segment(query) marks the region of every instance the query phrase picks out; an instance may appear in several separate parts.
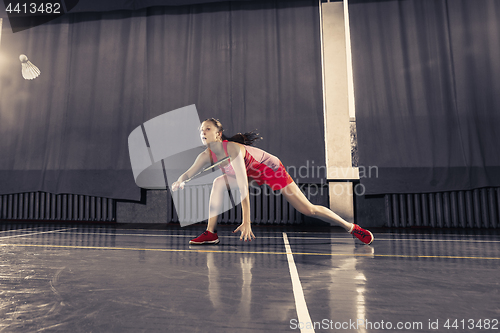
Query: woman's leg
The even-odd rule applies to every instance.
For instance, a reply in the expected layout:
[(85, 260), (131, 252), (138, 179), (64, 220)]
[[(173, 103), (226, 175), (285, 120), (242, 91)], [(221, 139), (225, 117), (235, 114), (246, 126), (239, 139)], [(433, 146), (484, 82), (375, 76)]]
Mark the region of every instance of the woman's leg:
[(288, 202), (297, 210), (304, 215), (314, 217), (330, 223), (334, 223), (342, 227), (347, 231), (350, 232), (354, 224), (348, 222), (332, 211), (326, 207), (312, 204), (302, 192), (295, 182), (292, 182), (281, 190), (282, 195), (284, 195)]
[[(214, 233), (216, 229), (218, 216), (223, 212), (223, 205), (224, 195), (227, 190), (226, 182), (224, 175), (218, 177), (214, 180), (210, 196), (209, 207), (209, 217), (208, 221), (207, 230)], [(230, 176), (226, 176), (228, 182), (230, 187), (234, 189), (237, 188), (237, 183), (235, 178)]]

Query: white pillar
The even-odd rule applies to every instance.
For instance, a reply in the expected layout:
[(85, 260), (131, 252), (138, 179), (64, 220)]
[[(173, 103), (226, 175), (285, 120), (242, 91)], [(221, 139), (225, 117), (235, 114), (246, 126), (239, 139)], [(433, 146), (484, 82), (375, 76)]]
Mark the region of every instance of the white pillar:
[(349, 222), (354, 222), (353, 179), (359, 179), (357, 168), (352, 168), (350, 134), (350, 104), (349, 95), (353, 106), (352, 92), (349, 88), (349, 82), (352, 76), (348, 76), (350, 65), (350, 60), (347, 56), (349, 51), (347, 46), (344, 7), (343, 2), (320, 3), (321, 16), (322, 40), (323, 86), (324, 93), (325, 137), (327, 177), (329, 184), (330, 208)]

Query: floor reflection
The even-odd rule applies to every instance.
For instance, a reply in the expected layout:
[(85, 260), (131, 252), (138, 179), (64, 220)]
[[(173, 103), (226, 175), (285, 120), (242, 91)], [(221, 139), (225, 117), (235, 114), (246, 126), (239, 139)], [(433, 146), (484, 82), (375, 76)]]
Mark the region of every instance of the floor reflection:
[(365, 333), (367, 332), (363, 324), (366, 317), (366, 304), (365, 295), (367, 279), (358, 262), (366, 259), (365, 257), (361, 258), (354, 254), (363, 255), (369, 258), (373, 258), (374, 250), (373, 246), (357, 246), (351, 241), (346, 241), (347, 244), (340, 246), (335, 243), (331, 245), (331, 254), (350, 252), (354, 255), (352, 257), (343, 257), (331, 256), (331, 263), (332, 269), (329, 271), (332, 288), (330, 288), (330, 328), (339, 329), (346, 331), (351, 331), (353, 322), (356, 323), (356, 332)]
[[(255, 257), (246, 255), (242, 255), (239, 259), (239, 266), (241, 275), (231, 270), (221, 271), (218, 266), (221, 266), (221, 255), (214, 253), (207, 253), (208, 283), (208, 294), (213, 307), (217, 311), (227, 311), (229, 305), (231, 313), (235, 313), (235, 317), (246, 322), (251, 320), (252, 290), (252, 270), (255, 261)], [(221, 297), (226, 296), (226, 292), (228, 288), (223, 284), (228, 283), (232, 285), (240, 283), (237, 278), (241, 278), (241, 294), (239, 304), (229, 304), (221, 302)], [(222, 280), (221, 275), (222, 273), (226, 278)]]
[(222, 307), (222, 304), (220, 298), (222, 291), (220, 285), (221, 281), (220, 280), (220, 274), (219, 270), (216, 265), (214, 258), (214, 253), (207, 253), (207, 257), (208, 279), (209, 283), (208, 287), (209, 297), (212, 304), (215, 309), (218, 309)]
[(244, 256), (240, 258), (240, 262), (242, 277), (243, 282), (241, 290), (241, 297), (240, 302), (238, 308), (237, 317), (241, 318), (245, 318), (247, 320), (251, 320), (250, 313), (252, 301), (252, 270), (255, 258), (253, 257)]

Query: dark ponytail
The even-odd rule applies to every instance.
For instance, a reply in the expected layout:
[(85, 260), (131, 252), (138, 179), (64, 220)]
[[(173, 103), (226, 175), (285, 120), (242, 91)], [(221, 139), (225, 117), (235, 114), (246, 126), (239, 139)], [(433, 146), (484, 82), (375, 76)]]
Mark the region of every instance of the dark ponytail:
[[(233, 137), (227, 137), (223, 133), (221, 137), (223, 141), (224, 140), (235, 142), (246, 145), (251, 145), (256, 141), (261, 139), (263, 138), (259, 136), (259, 134), (253, 131), (249, 132), (243, 133), (238, 133), (232, 136)], [(210, 118), (205, 120), (206, 121), (211, 121), (217, 128), (219, 132), (223, 132), (223, 130), (224, 130), (220, 121), (214, 118)]]
[(251, 145), (256, 141), (263, 138), (259, 136), (259, 134), (252, 131), (250, 132), (242, 133), (238, 133), (229, 138), (222, 134), (222, 140), (225, 140), (240, 143), (246, 145)]

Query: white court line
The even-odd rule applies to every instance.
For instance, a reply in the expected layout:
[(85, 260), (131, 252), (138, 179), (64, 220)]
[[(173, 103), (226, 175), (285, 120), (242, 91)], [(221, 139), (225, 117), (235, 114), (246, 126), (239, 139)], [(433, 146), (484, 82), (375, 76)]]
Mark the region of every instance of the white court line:
[(34, 230), (42, 228), (42, 226), (38, 227), (32, 228), (25, 228), (15, 229), (0, 231), (0, 233), (16, 232), (21, 231), (27, 231)]
[(477, 240), (457, 239), (420, 239), (402, 238), (398, 239), (396, 238), (392, 239), (388, 238), (375, 238), (376, 241), (406, 241), (410, 240), (410, 241), (431, 242), (459, 242), (480, 243), (500, 243), (500, 241), (492, 240)]
[[(484, 235), (466, 235), (446, 234), (440, 234), (442, 235), (436, 234), (420, 233), (417, 235), (422, 236), (443, 236), (443, 237), (447, 236), (452, 237), (456, 236), (467, 237), (482, 237), (482, 236), (486, 237), (493, 236), (488, 234)], [(319, 231), (299, 232), (289, 231), (286, 233), (291, 234), (309, 234), (326, 233), (324, 232)], [(398, 236), (403, 234), (405, 233), (399, 232), (382, 232), (384, 233), (380, 233), (380, 234), (387, 235), (398, 235)], [(448, 229), (435, 229), (438, 230), (446, 231)], [(379, 233), (373, 233), (375, 234), (379, 234)]]
[[(462, 239), (429, 239), (407, 238), (381, 238), (375, 237), (375, 241), (409, 241), (432, 242), (458, 242), (481, 243), (500, 243), (500, 240), (484, 240)], [(290, 238), (297, 239), (321, 240), (336, 240), (349, 239), (352, 238), (347, 236), (345, 237), (304, 237), (290, 236)], [(272, 236), (267, 238), (273, 238)], [(260, 237), (263, 238), (265, 237)]]
[(36, 235), (40, 234), (53, 233), (68, 230), (75, 229), (77, 228), (65, 228), (67, 229), (62, 229), (50, 231), (33, 233), (17, 235), (9, 236), (1, 236), (0, 239), (5, 239), (9, 238), (22, 237)]
[[(485, 240), (451, 239), (424, 239), (402, 238), (376, 238), (375, 241), (409, 241), (432, 242), (458, 242), (481, 243), (500, 243), (500, 240)], [(139, 234), (107, 233), (92, 233), (78, 232), (74, 233), (72, 232), (69, 234), (76, 235), (91, 235), (114, 236), (128, 236), (151, 237), (169, 237), (190, 238), (194, 236), (192, 234), (180, 235), (158, 234)], [(289, 236), (294, 239), (313, 240), (343, 240), (353, 238), (349, 235), (342, 237), (309, 237)], [(256, 238), (263, 239), (280, 239), (283, 237), (271, 236), (259, 236)], [(229, 235), (222, 235), (225, 237), (235, 238), (239, 238), (239, 236)]]
[(34, 228), (25, 228), (27, 229), (22, 228), (20, 229), (15, 229), (0, 231), (0, 233), (5, 233), (10, 232), (21, 231), (30, 230), (34, 230)]
[(158, 234), (137, 234), (117, 233), (100, 233), (80, 232), (64, 232), (64, 233), (72, 235), (92, 235), (113, 236), (129, 236), (150, 237), (163, 237), (167, 236), (168, 237), (174, 237), (189, 238), (196, 237), (188, 234), (184, 235), (178, 235)]
[(296, 266), (294, 262), (293, 255), (288, 240), (287, 234), (283, 232), (283, 238), (286, 250), (289, 267), (292, 283), (294, 296), (296, 305), (296, 309), (299, 323), (303, 323), (305, 327), (300, 329), (301, 333), (308, 332), (313, 333), (315, 332), (311, 325), (311, 320), (305, 299), (303, 291)]
[[(129, 233), (131, 234), (125, 233), (103, 233), (81, 232), (65, 232), (72, 235), (92, 235), (115, 236), (138, 236), (143, 237), (141, 236), (148, 237), (172, 237), (187, 238), (191, 238), (196, 235), (190, 234), (179, 235), (163, 234), (135, 234)], [(327, 237), (301, 237), (293, 236), (293, 238), (298, 239), (305, 239), (328, 240), (335, 239), (339, 240), (346, 239), (350, 239), (353, 237), (349, 235), (348, 236), (335, 238)], [(282, 239), (282, 237), (272, 236), (259, 236), (258, 239)], [(222, 236), (232, 238), (239, 238), (239, 235), (233, 235), (232, 233), (228, 235), (222, 233)]]

